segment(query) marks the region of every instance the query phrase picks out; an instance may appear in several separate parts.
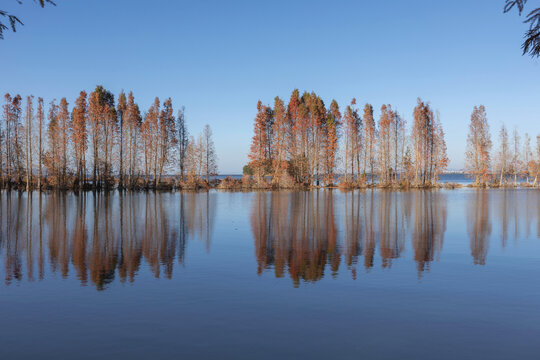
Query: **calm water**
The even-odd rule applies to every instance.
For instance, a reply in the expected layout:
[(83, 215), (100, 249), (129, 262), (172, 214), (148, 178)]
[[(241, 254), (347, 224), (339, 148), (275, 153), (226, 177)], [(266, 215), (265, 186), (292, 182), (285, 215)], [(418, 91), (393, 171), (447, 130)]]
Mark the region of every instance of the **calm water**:
[(235, 193), (212, 191), (208, 193), (115, 194), (39, 194), (0, 193), (0, 359), (89, 359), (208, 358), (253, 359), (298, 358), (327, 359), (539, 359), (540, 347), (540, 190), (481, 190), (447, 190), (398, 192), (372, 191), (265, 192)]

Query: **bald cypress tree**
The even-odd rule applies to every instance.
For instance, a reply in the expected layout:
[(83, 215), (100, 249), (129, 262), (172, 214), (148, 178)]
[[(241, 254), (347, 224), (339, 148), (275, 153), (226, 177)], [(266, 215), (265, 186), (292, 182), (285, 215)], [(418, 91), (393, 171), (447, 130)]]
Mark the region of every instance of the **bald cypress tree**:
[(433, 157), (432, 155), (433, 163), (433, 172), (431, 181), (433, 185), (438, 179), (439, 174), (446, 170), (448, 165), (449, 161), (447, 153), (447, 148), (445, 138), (445, 134), (440, 120), (440, 116), (438, 111), (436, 111), (434, 127), (434, 140)]
[(126, 143), (127, 147), (128, 177), (128, 185), (131, 190), (134, 186), (135, 176), (138, 170), (140, 149), (141, 143), (140, 139), (141, 131), (142, 119), (138, 105), (135, 102), (134, 97), (131, 91), (128, 96), (125, 118), (125, 125), (127, 128), (127, 139)]
[(269, 150), (271, 149), (271, 140), (268, 135), (269, 135), (268, 128), (272, 126), (272, 111), (266, 106), (262, 105), (262, 101), (258, 101), (257, 106), (257, 114), (254, 123), (254, 133), (251, 144), (250, 152), (248, 156), (251, 162), (251, 165), (255, 171), (256, 179), (259, 183), (263, 181), (263, 177), (266, 175), (268, 166), (271, 161), (271, 158)]
[(536, 167), (535, 178), (533, 182), (533, 187), (536, 186), (536, 185), (538, 181), (538, 177), (540, 174), (540, 135), (537, 135), (536, 140)]
[(373, 108), (371, 104), (366, 104), (364, 108), (363, 121), (364, 125), (363, 129), (364, 149), (364, 164), (363, 169), (365, 174), (367, 166), (369, 167), (371, 182), (373, 185), (374, 179), (373, 175), (375, 170), (375, 152), (377, 140), (377, 131), (375, 122), (373, 114)]
[(47, 169), (48, 184), (56, 187), (61, 186), (61, 180), (62, 148), (59, 138), (60, 128), (58, 118), (59, 108), (53, 99), (49, 106), (47, 133), (47, 150), (45, 158), (45, 165)]
[(112, 148), (117, 129), (117, 123), (116, 112), (114, 104), (114, 95), (101, 86), (97, 86), (94, 91), (90, 94), (88, 110), (90, 130), (90, 141), (92, 146), (93, 166), (93, 188), (100, 187), (104, 184), (108, 186), (109, 179), (112, 169), (111, 157), (112, 153)]
[(165, 167), (171, 162), (172, 151), (176, 145), (176, 135), (175, 118), (173, 114), (172, 101), (169, 97), (163, 104), (163, 109), (162, 109), (159, 117), (158, 132), (158, 145), (157, 150), (158, 154), (157, 158), (158, 162), (158, 171), (156, 181), (156, 185), (159, 184), (162, 175)]
[(32, 150), (32, 133), (33, 111), (33, 96), (27, 96), (26, 113), (26, 124), (25, 122), (26, 144), (26, 192), (30, 191), (31, 182), (32, 176), (32, 156), (31, 158)]
[(534, 168), (532, 150), (531, 145), (531, 141), (529, 136), (526, 132), (524, 137), (523, 152), (523, 175), (526, 179), (526, 183), (529, 184), (529, 179), (532, 173)]
[(389, 183), (391, 174), (391, 130), (394, 118), (390, 105), (383, 105), (381, 107), (381, 115), (379, 121), (379, 135), (378, 150), (378, 163), (379, 183), (383, 183), (385, 184)]
[(289, 138), (288, 140), (289, 132), (289, 126), (287, 116), (287, 112), (283, 101), (279, 97), (275, 97), (274, 102), (273, 114), (274, 118), (273, 124), (274, 144), (272, 145), (274, 149), (275, 157), (273, 160), (273, 177), (272, 179), (275, 184), (281, 184), (287, 174), (286, 175), (287, 167), (287, 161)]
[(21, 184), (24, 173), (23, 158), (23, 146), (22, 142), (24, 138), (21, 132), (23, 128), (21, 123), (22, 99), (20, 95), (17, 95), (12, 98), (9, 94), (5, 94), (6, 103), (4, 106), (4, 112), (6, 127), (6, 156), (8, 183), (8, 187), (10, 187), (13, 181), (15, 177), (17, 184)]
[(300, 182), (300, 175), (301, 161), (300, 148), (298, 132), (299, 110), (300, 104), (299, 93), (298, 89), (294, 89), (290, 97), (287, 107), (287, 121), (289, 129), (289, 135), (288, 148), (290, 164), (291, 169), (296, 182)]
[(3, 106), (4, 128), (4, 152), (3, 152), (5, 171), (5, 176), (7, 187), (10, 188), (12, 179), (12, 154), (12, 141), (13, 143), (12, 132), (13, 113), (12, 106), (12, 99), (11, 94), (7, 93), (4, 95), (5, 103)]
[(207, 123), (203, 129), (202, 140), (204, 155), (204, 172), (206, 176), (206, 181), (209, 181), (210, 176), (216, 176), (218, 171), (217, 162), (217, 156), (213, 139), (213, 134), (210, 127)]
[(180, 175), (180, 180), (184, 182), (185, 178), (187, 161), (187, 153), (189, 141), (189, 134), (186, 122), (185, 115), (185, 109), (183, 106), (178, 112), (176, 119), (176, 127), (178, 147), (178, 156)]
[(512, 139), (513, 156), (512, 157), (512, 173), (514, 177), (514, 186), (517, 186), (517, 179), (520, 174), (522, 166), (520, 146), (520, 142), (521, 140), (517, 128), (514, 128)]
[(429, 104), (418, 98), (417, 103), (413, 113), (414, 120), (412, 132), (411, 136), (412, 138), (414, 158), (415, 174), (415, 184), (422, 186), (433, 182), (434, 166), (435, 165), (434, 156), (436, 144), (435, 115)]
[(336, 100), (333, 100), (328, 111), (326, 118), (325, 130), (326, 132), (324, 149), (325, 171), (325, 177), (326, 184), (334, 184), (334, 175), (336, 164), (336, 159), (338, 150), (339, 132), (341, 121), (341, 114), (339, 110), (339, 106)]
[(486, 113), (484, 105), (475, 106), (471, 115), (471, 119), (469, 127), (469, 131), (467, 139), (467, 149), (465, 154), (467, 171), (475, 180), (475, 184), (485, 184), (489, 176), (491, 161), (490, 153), (492, 145)]
[(38, 190), (41, 191), (42, 174), (43, 162), (44, 149), (43, 148), (43, 128), (45, 120), (45, 116), (43, 104), (43, 100), (40, 96), (38, 99), (37, 117), (38, 123)]
[[(353, 98), (350, 105), (345, 110), (343, 118), (344, 134), (343, 133), (344, 139), (344, 172), (345, 182), (351, 181), (355, 181), (355, 164), (357, 164), (356, 160), (360, 149), (360, 143), (359, 143), (361, 127), (361, 121), (356, 108), (356, 99)], [(349, 171), (351, 176), (349, 178)]]
[(4, 104), (2, 108), (2, 115), (4, 119), (0, 124), (0, 168), (1, 188), (4, 188), (5, 184), (6, 176), (5, 171), (7, 168), (6, 164), (7, 150), (6, 141), (7, 143), (6, 132), (7, 130), (5, 124), (7, 123), (6, 119), (9, 112), (9, 108)]
[(511, 154), (509, 145), (509, 141), (508, 132), (504, 124), (503, 124), (499, 133), (499, 149), (496, 158), (496, 166), (494, 170), (497, 170), (499, 174), (499, 186), (503, 186), (503, 184), (506, 184), (506, 179), (511, 158)]
[(86, 153), (88, 148), (87, 141), (88, 141), (87, 126), (88, 111), (87, 106), (87, 95), (85, 91), (81, 91), (78, 98), (76, 100), (75, 105), (72, 111), (72, 131), (71, 136), (76, 168), (75, 182), (77, 187), (85, 186), (86, 176)]
[(68, 155), (69, 132), (69, 115), (68, 104), (65, 97), (61, 99), (58, 113), (57, 118), (58, 133), (58, 137), (60, 148), (60, 170), (61, 174), (59, 186), (65, 188), (67, 184)]
[(94, 189), (97, 187), (98, 177), (98, 164), (100, 163), (98, 147), (99, 148), (102, 121), (101, 123), (102, 111), (100, 101), (99, 93), (95, 92), (90, 92), (89, 101), (88, 113), (89, 121), (89, 136), (91, 145), (92, 153), (92, 185)]
[(145, 183), (147, 187), (150, 180), (150, 173), (153, 177), (153, 182), (155, 186), (158, 170), (158, 149), (159, 145), (158, 141), (159, 133), (159, 126), (160, 104), (159, 98), (156, 97), (153, 104), (147, 112), (142, 125), (141, 131), (143, 142), (144, 155)]
[(122, 91), (118, 97), (117, 112), (118, 117), (119, 121), (119, 175), (119, 181), (118, 185), (119, 189), (124, 189), (124, 140), (125, 118), (125, 114), (127, 110), (127, 105), (125, 93)]

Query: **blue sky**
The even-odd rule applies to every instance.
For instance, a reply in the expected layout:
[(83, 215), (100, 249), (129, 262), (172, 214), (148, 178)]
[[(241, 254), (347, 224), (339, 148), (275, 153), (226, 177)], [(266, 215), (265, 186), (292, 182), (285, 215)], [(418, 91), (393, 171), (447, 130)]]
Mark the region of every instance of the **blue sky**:
[(31, 1), (19, 6), (16, 1), (2, 1), (2, 8), (18, 14), (25, 24), (15, 33), (7, 33), (0, 43), (0, 91), (41, 96), (48, 101), (66, 96), (71, 105), (81, 89), (90, 91), (99, 83), (116, 94), (122, 90), (133, 91), (141, 109), (147, 109), (156, 95), (162, 99), (171, 96), (176, 109), (184, 104), (191, 133), (197, 134), (207, 122), (213, 128), (221, 173), (239, 173), (247, 159), (257, 99), (271, 105), (276, 94), (287, 100), (293, 88), (317, 92), (328, 104), (334, 97), (343, 108), (354, 96), (360, 104), (369, 102), (378, 110), (383, 103), (391, 103), (410, 123), (417, 96), (428, 101), (439, 110), (445, 131), (452, 170), (462, 167), (468, 121), (474, 105), (485, 104), (494, 140), (502, 123), (534, 137), (540, 133), (540, 61), (521, 55), (522, 37), (526, 27), (517, 13), (502, 14), (504, 0), (404, 1), (199, 1), (55, 0), (58, 6), (41, 9)]

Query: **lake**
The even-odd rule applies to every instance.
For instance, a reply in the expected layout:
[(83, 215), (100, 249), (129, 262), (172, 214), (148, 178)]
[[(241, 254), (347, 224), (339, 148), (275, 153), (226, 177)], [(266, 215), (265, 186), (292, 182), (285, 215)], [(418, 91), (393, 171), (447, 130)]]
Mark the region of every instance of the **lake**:
[(342, 192), (337, 190), (264, 192), (138, 193), (36, 193), (0, 192), (0, 359), (87, 359), (104, 358), (127, 359), (169, 358), (288, 359), (538, 359), (540, 348), (540, 191), (523, 189), (467, 189), (395, 192), (376, 190)]

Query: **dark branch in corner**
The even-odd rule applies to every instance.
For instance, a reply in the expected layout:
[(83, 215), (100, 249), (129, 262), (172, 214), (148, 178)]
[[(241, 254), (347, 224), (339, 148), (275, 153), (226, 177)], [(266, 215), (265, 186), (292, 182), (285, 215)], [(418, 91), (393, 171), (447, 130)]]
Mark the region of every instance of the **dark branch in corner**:
[(519, 13), (520, 16), (522, 12), (527, 1), (528, 0), (506, 0), (506, 2), (504, 8), (504, 13), (506, 13), (510, 11), (514, 6), (517, 6)]
[[(10, 29), (14, 32), (16, 32), (16, 26), (19, 25), (24, 26), (23, 22), (16, 16), (12, 14), (10, 14), (6, 11), (0, 9), (0, 18), (7, 18), (9, 23), (9, 27), (5, 23), (0, 20), (0, 39), (4, 39), (4, 32)], [(34, 0), (34, 2), (39, 4), (43, 8), (47, 3), (56, 6), (56, 4), (51, 0)], [(22, 0), (16, 0), (18, 4), (23, 4)]]
[[(524, 22), (529, 24), (529, 28), (526, 32), (524, 36), (524, 41), (522, 45), (523, 55), (528, 54), (532, 57), (540, 57), (540, 8), (537, 8), (528, 13)], [(509, 12), (512, 8), (517, 7), (519, 15), (521, 15), (528, 0), (506, 0), (504, 8), (504, 13)]]

